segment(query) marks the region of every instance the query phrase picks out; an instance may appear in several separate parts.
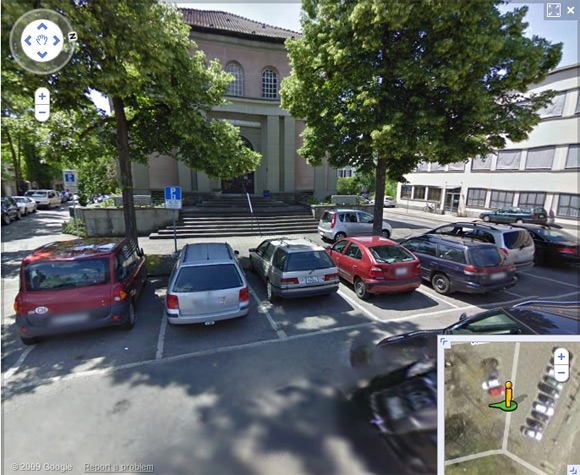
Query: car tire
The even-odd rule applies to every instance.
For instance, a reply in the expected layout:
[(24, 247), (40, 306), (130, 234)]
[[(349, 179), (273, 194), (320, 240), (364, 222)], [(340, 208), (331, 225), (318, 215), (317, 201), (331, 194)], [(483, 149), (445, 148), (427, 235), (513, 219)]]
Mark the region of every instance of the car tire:
[(346, 233), (342, 232), (338, 232), (340, 233), (336, 233), (335, 237), (334, 235), (334, 240), (335, 242), (346, 237)]
[(364, 283), (361, 278), (357, 277), (354, 280), (354, 289), (357, 296), (359, 298), (362, 300), (367, 300), (370, 296), (370, 295), (365, 286)]
[(124, 330), (131, 330), (134, 328), (136, 319), (136, 315), (134, 305), (132, 301), (129, 306), (129, 312), (127, 320), (120, 327)]
[(267, 297), (269, 302), (272, 303), (276, 302), (277, 298), (277, 296), (275, 295), (273, 287), (270, 281), (268, 279), (266, 282)]
[(9, 215), (6, 214), (2, 216), (2, 223), (6, 225), (9, 225), (11, 223), (11, 219), (10, 219)]
[(490, 222), (490, 217), (486, 215), (486, 216), (483, 217), (483, 221), (486, 222)]
[(21, 214), (19, 210), (16, 215), (16, 218), (14, 219), (19, 220), (21, 219)]
[(441, 273), (436, 273), (432, 278), (431, 282), (433, 287), (435, 291), (443, 295), (447, 295), (447, 294), (451, 293), (451, 285), (449, 280), (447, 276)]
[(33, 345), (39, 343), (40, 339), (38, 337), (34, 337), (30, 338), (24, 337), (21, 336), (20, 338), (23, 344), (27, 346)]
[(522, 224), (525, 222), (521, 219), (518, 219), (514, 222), (517, 224)]
[(386, 238), (390, 238), (391, 234), (389, 230), (387, 229), (383, 229), (380, 234), (381, 237)]

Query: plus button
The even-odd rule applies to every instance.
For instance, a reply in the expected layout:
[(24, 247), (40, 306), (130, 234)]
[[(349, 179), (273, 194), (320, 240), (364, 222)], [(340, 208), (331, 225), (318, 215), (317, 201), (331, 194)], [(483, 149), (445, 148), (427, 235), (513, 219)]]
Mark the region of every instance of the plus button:
[(561, 354), (560, 352), (560, 355), (558, 355), (558, 359), (559, 357), (561, 361), (564, 357), (565, 357), (562, 352)]
[(43, 99), (47, 96), (42, 92), (39, 96), (41, 100), (45, 100)]

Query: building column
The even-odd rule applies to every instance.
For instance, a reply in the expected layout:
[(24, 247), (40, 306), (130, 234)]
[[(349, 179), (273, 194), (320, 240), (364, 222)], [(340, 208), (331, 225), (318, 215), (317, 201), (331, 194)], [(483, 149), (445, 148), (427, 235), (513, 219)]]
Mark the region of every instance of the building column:
[(314, 196), (319, 199), (323, 199), (325, 196), (324, 182), (325, 180), (325, 172), (324, 165), (320, 166), (314, 167)]
[(296, 151), (295, 136), (295, 119), (289, 116), (284, 116), (284, 155), (283, 159), (284, 169), (284, 192), (295, 192), (295, 155)]
[(203, 193), (207, 193), (211, 192), (210, 180), (208, 176), (203, 172), (199, 171), (197, 172), (198, 192)]
[(280, 191), (280, 146), (279, 142), (280, 138), (279, 116), (275, 115), (267, 115), (266, 132), (266, 142), (263, 148), (266, 152), (267, 168), (267, 186), (271, 193), (275, 193)]
[(132, 162), (133, 188), (133, 194), (150, 194), (149, 168), (146, 164)]
[(179, 160), (177, 162), (178, 167), (177, 171), (178, 175), (178, 179), (179, 185), (182, 189), (182, 191), (193, 191), (192, 184), (192, 177), (191, 170), (183, 161)]

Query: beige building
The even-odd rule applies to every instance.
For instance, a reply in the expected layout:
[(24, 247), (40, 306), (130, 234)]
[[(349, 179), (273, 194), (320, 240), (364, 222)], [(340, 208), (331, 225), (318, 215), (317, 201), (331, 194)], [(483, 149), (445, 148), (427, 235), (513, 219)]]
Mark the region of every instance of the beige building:
[(516, 143), (508, 142), (505, 149), (484, 158), (478, 157), (461, 162), (443, 166), (437, 163), (421, 163), (415, 172), (405, 176), (409, 182), (398, 186), (398, 200), (401, 206), (423, 209), (427, 202), (436, 204), (444, 212), (461, 216), (478, 217), (482, 211), (512, 206), (527, 207), (544, 207), (555, 219), (557, 223), (577, 226), (580, 222), (580, 139), (580, 63), (552, 71), (544, 82), (530, 88), (530, 92), (539, 92), (550, 89), (558, 91), (551, 105), (540, 111), (541, 121), (529, 135), (527, 140)]
[(249, 193), (261, 196), (268, 189), (273, 196), (292, 200), (304, 194), (315, 194), (319, 199), (336, 192), (336, 170), (330, 168), (326, 162), (320, 167), (311, 167), (296, 151), (303, 144), (300, 135), (304, 128), (303, 121), (296, 119), (280, 107), (279, 87), (283, 78), (290, 74), (289, 59), (284, 44), (285, 39), (296, 37), (299, 33), (267, 25), (224, 12), (181, 9), (184, 21), (191, 26), (190, 37), (206, 55), (209, 60), (217, 58), (227, 72), (231, 73), (236, 79), (230, 84), (227, 96), (230, 105), (215, 108), (211, 115), (216, 118), (226, 119), (240, 128), (240, 133), (248, 146), (262, 154), (262, 160), (257, 169), (233, 180), (211, 180), (205, 173), (188, 167), (182, 163), (163, 156), (151, 157), (147, 165), (133, 164), (133, 176), (136, 193), (160, 191), (166, 186), (181, 186), (185, 196), (190, 196), (194, 201), (199, 194), (210, 193), (213, 188), (220, 187), (224, 193)]

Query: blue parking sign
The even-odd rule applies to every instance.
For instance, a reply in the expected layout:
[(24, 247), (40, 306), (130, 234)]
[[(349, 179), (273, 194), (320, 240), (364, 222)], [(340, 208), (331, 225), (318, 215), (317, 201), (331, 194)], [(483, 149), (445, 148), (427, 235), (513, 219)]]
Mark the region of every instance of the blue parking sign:
[(166, 208), (173, 209), (181, 209), (182, 205), (181, 200), (182, 199), (181, 194), (181, 187), (177, 186), (166, 186), (165, 189), (165, 204)]

